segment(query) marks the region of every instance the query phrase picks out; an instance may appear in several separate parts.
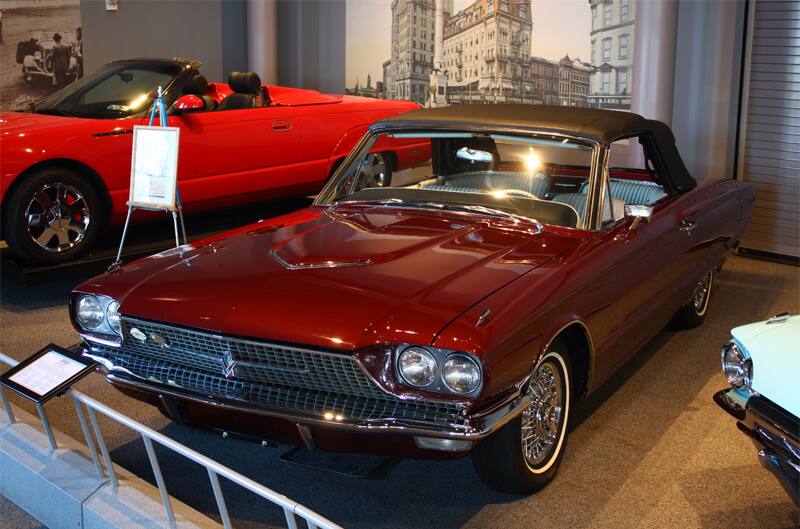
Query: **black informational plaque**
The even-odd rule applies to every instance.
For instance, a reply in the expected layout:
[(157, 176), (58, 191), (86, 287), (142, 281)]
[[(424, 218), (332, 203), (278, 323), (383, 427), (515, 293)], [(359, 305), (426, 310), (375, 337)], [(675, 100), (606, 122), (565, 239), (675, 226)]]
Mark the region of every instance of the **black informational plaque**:
[(41, 404), (67, 390), (73, 384), (94, 370), (96, 362), (64, 348), (54, 344), (50, 344), (0, 376), (0, 384), (31, 400), (37, 404)]

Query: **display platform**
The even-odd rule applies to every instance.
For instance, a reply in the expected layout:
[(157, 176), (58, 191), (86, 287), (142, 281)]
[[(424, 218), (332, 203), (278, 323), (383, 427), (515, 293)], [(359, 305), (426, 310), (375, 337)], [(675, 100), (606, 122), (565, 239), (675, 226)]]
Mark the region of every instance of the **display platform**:
[[(83, 258), (75, 261), (53, 265), (30, 264), (14, 255), (6, 248), (0, 249), (0, 266), (3, 276), (20, 285), (28, 285), (48, 282), (70, 277), (89, 277), (104, 272), (115, 260), (122, 229), (113, 229), (106, 233), (93, 251)], [(306, 207), (311, 203), (312, 197), (300, 197), (285, 198), (261, 203), (187, 215), (186, 220), (187, 237), (190, 241), (231, 229), (266, 218), (273, 217)], [(164, 215), (164, 219), (132, 224), (122, 255), (123, 264), (174, 247), (174, 234), (171, 217)]]

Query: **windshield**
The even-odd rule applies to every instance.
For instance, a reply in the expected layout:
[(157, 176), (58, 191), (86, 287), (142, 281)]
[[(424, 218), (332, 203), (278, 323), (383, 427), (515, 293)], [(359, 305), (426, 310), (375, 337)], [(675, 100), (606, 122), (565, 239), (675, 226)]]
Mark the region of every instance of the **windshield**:
[(109, 119), (127, 117), (141, 112), (147, 109), (155, 96), (159, 85), (166, 89), (181, 69), (178, 65), (167, 63), (111, 63), (98, 71), (54, 93), (35, 106), (34, 112), (38, 113), (90, 118)]
[(594, 147), (588, 143), (547, 134), (515, 135), (497, 133), (418, 131), (394, 131), (374, 134), (354, 158), (326, 187), (317, 200), (317, 204), (375, 203), (397, 207), (419, 207), (458, 210), (487, 215), (505, 215), (526, 218), (544, 224), (583, 229), (589, 177)]

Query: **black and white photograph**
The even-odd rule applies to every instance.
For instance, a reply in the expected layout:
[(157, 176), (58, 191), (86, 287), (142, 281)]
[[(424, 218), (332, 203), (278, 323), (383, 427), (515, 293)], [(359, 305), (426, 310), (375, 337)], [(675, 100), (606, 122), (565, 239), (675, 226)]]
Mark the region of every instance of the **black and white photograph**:
[(0, 110), (21, 110), (31, 103), (43, 98), (75, 81), (83, 76), (83, 38), (80, 20), (80, 0), (4, 0), (0, 6), (0, 81)]

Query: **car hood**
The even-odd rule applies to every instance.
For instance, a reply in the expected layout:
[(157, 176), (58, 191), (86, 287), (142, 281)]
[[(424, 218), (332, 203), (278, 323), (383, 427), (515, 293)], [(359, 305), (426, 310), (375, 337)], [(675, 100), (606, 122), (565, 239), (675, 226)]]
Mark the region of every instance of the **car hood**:
[(34, 132), (52, 128), (68, 126), (74, 124), (85, 123), (86, 119), (33, 113), (27, 112), (0, 112), (0, 135), (18, 135), (19, 133), (28, 134)]
[(203, 241), (185, 252), (169, 251), (96, 278), (77, 288), (81, 291), (105, 293), (121, 301), (121, 312), (127, 316), (260, 339), (352, 350), (378, 343), (431, 343), (441, 329), (481, 299), (577, 244), (572, 238), (530, 224), (454, 213), (380, 207), (352, 207), (335, 209), (313, 208), (250, 226), (219, 238)]
[(783, 321), (776, 321), (772, 323), (760, 322), (734, 328), (731, 332), (735, 340), (750, 355), (753, 364), (752, 389), (800, 418), (800, 393), (797, 389), (797, 375), (800, 371), (800, 348), (797, 343), (800, 336), (800, 315), (795, 315)]

